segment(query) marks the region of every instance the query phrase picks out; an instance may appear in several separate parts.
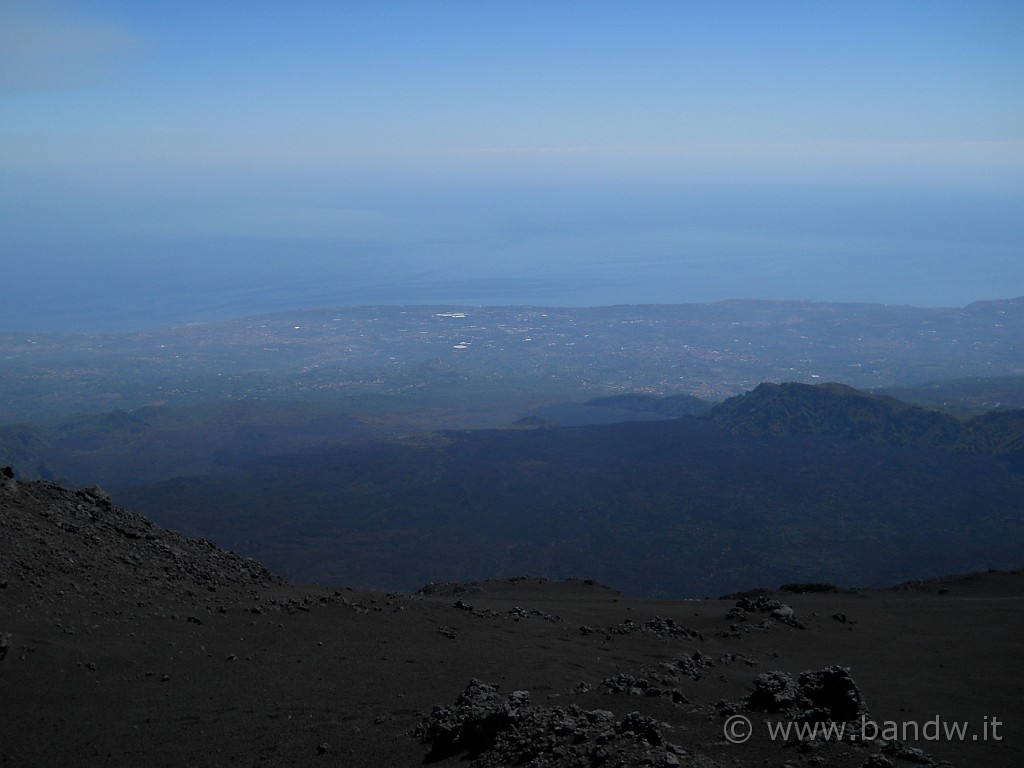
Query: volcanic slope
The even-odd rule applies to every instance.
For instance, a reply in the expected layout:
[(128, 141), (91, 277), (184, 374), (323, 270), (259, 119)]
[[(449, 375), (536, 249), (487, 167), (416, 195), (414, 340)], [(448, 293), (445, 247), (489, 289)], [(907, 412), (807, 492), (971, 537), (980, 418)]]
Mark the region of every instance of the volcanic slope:
[[(594, 582), (523, 578), (472, 584), (432, 584), (415, 594), (380, 594), (282, 583), (257, 563), (165, 530), (112, 504), (98, 487), (72, 492), (46, 482), (19, 483), (7, 469), (0, 476), (0, 764), (6, 766), (423, 765), (634, 766), (638, 765), (739, 766), (769, 765), (904, 766), (950, 762), (960, 765), (1013, 766), (1024, 764), (1024, 670), (1019, 652), (1024, 580), (1020, 573), (984, 573), (882, 590), (847, 591), (813, 584), (716, 600), (629, 600)], [(855, 732), (866, 723), (966, 723), (966, 738), (786, 742), (769, 738), (767, 725), (802, 718)], [(745, 734), (738, 716), (750, 719), (753, 735), (741, 744), (727, 741), (722, 728), (732, 721), (734, 738)]]
[(412, 591), (427, 580), (468, 581), (530, 573), (557, 579), (587, 575), (634, 595), (663, 598), (713, 595), (765, 584), (821, 580), (878, 587), (944, 573), (1019, 567), (1024, 541), (1024, 410), (994, 412), (968, 421), (838, 385), (766, 384), (715, 407), (708, 416), (569, 427), (453, 431), (411, 435), (369, 445), (338, 446), (255, 459), (231, 473), (109, 489), (116, 499), (163, 524), (251, 555), (292, 580)]

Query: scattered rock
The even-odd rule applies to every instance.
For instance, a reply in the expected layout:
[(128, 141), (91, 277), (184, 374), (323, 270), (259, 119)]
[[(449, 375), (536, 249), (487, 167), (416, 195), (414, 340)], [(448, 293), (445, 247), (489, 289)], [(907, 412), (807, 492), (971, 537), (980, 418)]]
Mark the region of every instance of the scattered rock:
[(662, 691), (648, 680), (624, 673), (604, 678), (600, 684), (601, 688), (610, 693), (624, 693), (639, 696), (656, 696), (661, 695)]
[(639, 766), (672, 766), (681, 764), (677, 755), (686, 752), (668, 743), (658, 721), (634, 711), (617, 722), (613, 713), (603, 710), (588, 711), (572, 705), (564, 709), (532, 706), (527, 691), (514, 691), (507, 698), (498, 693), (498, 687), (473, 679), (451, 707), (437, 707), (413, 733), (422, 743), (432, 745), (426, 761), (438, 761), (462, 754), (476, 768), (489, 768), (510, 765), (538, 768), (555, 765), (566, 768), (587, 768), (600, 765)]
[[(757, 676), (754, 681), (754, 690), (746, 700), (747, 709), (774, 713), (786, 712), (791, 718), (804, 722), (829, 722), (859, 724), (870, 717), (861, 693), (851, 676), (848, 668), (834, 665), (819, 670), (802, 672), (796, 681), (787, 672), (771, 671)], [(853, 728), (845, 730), (846, 737), (853, 738), (856, 732)]]
[[(770, 620), (800, 629), (806, 629), (805, 625), (797, 617), (794, 609), (789, 605), (777, 600), (772, 599), (766, 594), (758, 594), (749, 596), (741, 596), (727, 614), (725, 618), (742, 622), (750, 622), (750, 614), (769, 614)], [(735, 624), (731, 625), (728, 632), (718, 633), (722, 636), (729, 636), (736, 637), (755, 629), (766, 631), (771, 627), (771, 621), (766, 620), (758, 624)]]
[(795, 611), (791, 606), (784, 604), (771, 611), (771, 617), (777, 620), (784, 622), (791, 620), (795, 618)]
[(708, 667), (714, 666), (713, 662), (709, 661), (698, 649), (692, 655), (680, 657), (672, 662), (670, 667), (675, 670), (681, 672), (695, 681), (699, 681)]
[[(620, 624), (613, 625), (602, 630), (607, 635), (623, 635), (638, 632), (649, 632), (661, 637), (669, 639), (689, 639), (704, 640), (703, 635), (698, 631), (687, 628), (677, 623), (671, 618), (663, 619), (656, 616), (640, 624), (628, 618)], [(588, 627), (581, 627), (581, 633), (586, 634), (593, 630)]]

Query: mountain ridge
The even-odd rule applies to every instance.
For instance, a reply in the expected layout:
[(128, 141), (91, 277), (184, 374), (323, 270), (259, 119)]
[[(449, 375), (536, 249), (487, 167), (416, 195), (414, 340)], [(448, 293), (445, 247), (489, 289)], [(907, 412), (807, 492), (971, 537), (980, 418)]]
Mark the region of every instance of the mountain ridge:
[[(712, 416), (535, 429), (446, 431), (374, 444), (261, 458), (219, 478), (182, 478), (144, 487), (115, 489), (115, 494), (159, 521), (257, 555), (280, 573), (307, 581), (355, 583), (385, 589), (411, 589), (431, 579), (461, 581), (529, 572), (555, 579), (588, 574), (632, 594), (678, 597), (726, 593), (755, 583), (826, 580), (846, 585), (874, 586), (947, 571), (1016, 566), (1015, 546), (1024, 545), (1024, 475), (1015, 462), (1024, 425), (1020, 412), (999, 412), (967, 427), (953, 417), (844, 388), (768, 386), (719, 409), (719, 418), (739, 412), (742, 429), (731, 431)], [(849, 433), (866, 404), (869, 430)], [(843, 416), (830, 423), (821, 413)]]
[(990, 454), (999, 457), (1015, 468), (1020, 466), (1024, 441), (1024, 409), (1006, 409), (966, 418), (959, 418), (947, 412), (908, 403), (889, 395), (864, 392), (844, 384), (831, 382), (812, 385), (796, 382), (783, 383), (763, 383), (751, 391), (727, 400), (712, 407), (710, 417), (719, 426), (732, 434), (744, 434), (753, 436), (818, 435), (862, 441)]

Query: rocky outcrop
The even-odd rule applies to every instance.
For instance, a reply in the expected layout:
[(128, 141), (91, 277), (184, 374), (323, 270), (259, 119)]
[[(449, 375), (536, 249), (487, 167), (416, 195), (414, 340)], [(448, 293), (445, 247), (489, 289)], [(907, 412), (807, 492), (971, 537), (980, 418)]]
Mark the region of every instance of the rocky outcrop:
[(747, 699), (746, 705), (748, 709), (776, 713), (783, 712), (802, 722), (815, 722), (858, 723), (870, 717), (860, 690), (851, 677), (849, 668), (835, 665), (818, 670), (803, 671), (795, 681), (788, 673), (777, 671), (765, 672), (754, 679), (754, 690)]
[(701, 633), (681, 625), (670, 618), (655, 617), (641, 623), (628, 619), (618, 624), (601, 628), (596, 628), (584, 625), (579, 628), (580, 634), (585, 635), (596, 633), (604, 633), (607, 638), (617, 635), (625, 635), (642, 632), (653, 634), (665, 639), (682, 639), (703, 641), (704, 637)]
[(557, 765), (561, 768), (589, 768), (593, 766), (714, 766), (706, 759), (689, 756), (685, 750), (667, 741), (661, 724), (649, 717), (633, 711), (619, 720), (612, 712), (604, 710), (585, 710), (573, 704), (565, 708), (533, 706), (527, 691), (514, 691), (506, 697), (498, 693), (498, 687), (473, 678), (452, 706), (437, 707), (415, 731), (416, 737), (432, 747), (427, 762), (463, 755), (476, 768), (493, 768), (510, 765), (538, 768)]
[[(797, 616), (793, 608), (787, 604), (770, 598), (767, 594), (741, 596), (725, 617), (734, 621), (726, 632), (719, 633), (723, 636), (736, 637), (754, 630), (767, 631), (775, 622), (799, 629), (806, 629), (805, 625)], [(753, 623), (752, 618), (761, 615), (761, 622)]]

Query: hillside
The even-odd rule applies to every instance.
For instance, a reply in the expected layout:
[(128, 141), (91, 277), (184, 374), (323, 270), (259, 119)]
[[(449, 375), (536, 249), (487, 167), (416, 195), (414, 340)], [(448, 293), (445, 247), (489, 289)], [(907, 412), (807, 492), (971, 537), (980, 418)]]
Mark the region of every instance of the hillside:
[[(466, 584), (433, 584), (415, 594), (377, 593), (284, 584), (257, 565), (201, 541), (186, 540), (110, 503), (98, 488), (75, 492), (45, 482), (19, 483), (5, 469), (0, 483), (0, 672), (6, 705), (0, 724), (0, 763), (11, 766), (261, 766), (352, 765), (371, 768), (400, 765), (671, 766), (706, 767), (780, 765), (808, 754), (812, 764), (853, 768), (934, 764), (1018, 766), (1023, 759), (1019, 681), (1023, 676), (1016, 632), (1024, 590), (1019, 572), (977, 574), (856, 592), (803, 588), (702, 602), (632, 600), (591, 581), (552, 582), (530, 577)], [(767, 729), (800, 719), (804, 707), (814, 707), (815, 722), (853, 734), (851, 741), (820, 740), (798, 749)], [(919, 727), (936, 719), (965, 729), (965, 736), (930, 739)], [(899, 728), (898, 739), (858, 739), (872, 728)]]
[(905, 404), (895, 399), (869, 394), (835, 382), (813, 385), (794, 383), (774, 384), (764, 383), (748, 393), (730, 399), (714, 407), (712, 418), (719, 426), (733, 434), (772, 436), (799, 434), (818, 435), (885, 443), (893, 445), (915, 445), (942, 448), (954, 448), (962, 440), (961, 424), (951, 415)]
[(834, 386), (764, 386), (715, 409), (710, 416), (560, 428), (450, 431), (259, 459), (217, 477), (192, 477), (115, 490), (115, 496), (163, 523), (255, 556), (289, 578), (388, 589), (413, 589), (428, 579), (467, 580), (532, 573), (558, 579), (586, 574), (638, 596), (697, 597), (766, 584), (823, 579), (848, 586), (880, 585), (952, 571), (1018, 566), (1024, 545), (1024, 474), (1019, 473), (1020, 412), (999, 413), (971, 422)]
[(815, 435), (900, 446), (913, 446), (991, 455), (1018, 469), (1024, 465), (1024, 409), (998, 409), (968, 418), (958, 418), (950, 413), (903, 402), (892, 397), (862, 392), (845, 385), (834, 383), (811, 385), (796, 383), (773, 384), (763, 383), (750, 392), (727, 400), (713, 407), (711, 417), (718, 426), (732, 434), (758, 436)]

